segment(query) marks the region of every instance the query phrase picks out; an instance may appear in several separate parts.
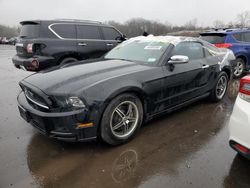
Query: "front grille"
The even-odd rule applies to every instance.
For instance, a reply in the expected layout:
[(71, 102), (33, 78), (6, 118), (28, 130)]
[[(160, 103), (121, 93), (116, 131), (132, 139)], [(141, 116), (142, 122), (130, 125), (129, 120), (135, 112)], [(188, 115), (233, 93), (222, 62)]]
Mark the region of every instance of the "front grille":
[(43, 98), (34, 92), (29, 89), (25, 88), (24, 91), (26, 97), (29, 103), (36, 109), (41, 110), (41, 109), (44, 110), (49, 110), (49, 106), (48, 106)]

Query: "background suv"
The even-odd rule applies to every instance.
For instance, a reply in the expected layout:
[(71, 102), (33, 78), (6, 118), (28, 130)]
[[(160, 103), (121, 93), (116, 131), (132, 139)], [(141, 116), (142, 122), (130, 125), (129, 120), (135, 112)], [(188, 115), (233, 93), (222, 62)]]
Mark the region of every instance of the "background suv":
[(49, 67), (61, 64), (64, 64), (80, 60), (91, 58), (98, 58), (114, 47), (125, 39), (124, 35), (112, 26), (104, 24), (100, 22), (75, 20), (34, 20), (30, 21), (24, 21), (20, 23), (22, 26), (18, 42), (16, 45), (17, 54), (13, 57), (12, 61), (17, 68), (22, 68), (26, 70), (37, 71)]
[(236, 57), (236, 60), (234, 66), (234, 76), (237, 77), (241, 77), (245, 71), (250, 69), (250, 30), (248, 29), (217, 29), (209, 31), (200, 34), (202, 39), (207, 41), (211, 43), (220, 48), (226, 48), (231, 49), (234, 53)]

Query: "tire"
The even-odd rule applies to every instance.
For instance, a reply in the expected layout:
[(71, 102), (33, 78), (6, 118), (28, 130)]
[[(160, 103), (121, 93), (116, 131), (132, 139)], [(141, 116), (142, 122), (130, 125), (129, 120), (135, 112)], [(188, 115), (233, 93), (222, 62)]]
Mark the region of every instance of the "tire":
[(222, 100), (227, 90), (228, 86), (228, 76), (224, 71), (222, 72), (221, 72), (216, 80), (216, 82), (213, 89), (212, 90), (210, 94), (210, 100), (214, 102), (218, 102), (218, 101)]
[(236, 58), (235, 62), (234, 71), (234, 78), (239, 78), (243, 76), (246, 66), (245, 61), (241, 58)]
[(119, 145), (127, 142), (132, 139), (140, 128), (143, 120), (143, 109), (142, 104), (139, 98), (132, 94), (126, 93), (128, 94), (123, 94), (118, 96), (111, 101), (105, 110), (102, 118), (100, 130), (100, 135), (102, 140), (107, 143), (111, 145)]
[(66, 64), (78, 61), (76, 58), (69, 57), (67, 58), (66, 58), (60, 61), (59, 64), (62, 65), (66, 65)]

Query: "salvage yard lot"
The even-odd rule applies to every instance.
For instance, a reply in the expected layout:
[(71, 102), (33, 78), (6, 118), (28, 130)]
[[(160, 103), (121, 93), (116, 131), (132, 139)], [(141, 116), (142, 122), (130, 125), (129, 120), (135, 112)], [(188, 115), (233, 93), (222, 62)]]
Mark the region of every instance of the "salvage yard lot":
[(97, 142), (83, 143), (65, 143), (52, 140), (39, 134), (19, 116), (16, 99), (19, 89), (18, 82), (32, 73), (16, 69), (12, 64), (11, 58), (15, 53), (14, 47), (1, 45), (0, 50), (0, 107), (0, 188), (11, 187), (115, 187), (250, 187), (250, 162), (238, 156), (228, 145), (228, 138), (227, 125), (238, 90), (238, 80), (231, 81), (227, 94), (220, 103), (211, 103), (207, 101), (199, 102), (183, 109), (152, 121), (143, 126), (136, 138), (127, 144), (117, 147), (111, 147)]

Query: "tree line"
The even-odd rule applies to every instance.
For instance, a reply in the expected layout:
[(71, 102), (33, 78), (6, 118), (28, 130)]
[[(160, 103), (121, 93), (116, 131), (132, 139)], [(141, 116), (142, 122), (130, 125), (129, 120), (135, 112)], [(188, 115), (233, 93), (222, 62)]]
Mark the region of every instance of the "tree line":
[(19, 27), (11, 27), (3, 25), (0, 25), (0, 37), (5, 37), (9, 38), (18, 36), (20, 29)]
[[(153, 20), (149, 20), (142, 18), (133, 18), (123, 23), (121, 23), (114, 21), (107, 21), (106, 23), (114, 26), (128, 37), (132, 37), (136, 36), (141, 35), (145, 32), (149, 34), (158, 35), (168, 35), (166, 34), (177, 35), (198, 36), (200, 31), (209, 29), (214, 28), (233, 28), (238, 27), (236, 28), (250, 27), (250, 11), (245, 11), (240, 13), (236, 16), (235, 21), (230, 21), (228, 24), (220, 20), (215, 20), (212, 27), (202, 27), (198, 25), (197, 19), (193, 19), (188, 21), (184, 24), (180, 26), (173, 25), (168, 22), (163, 23), (163, 22)], [(0, 25), (0, 37), (5, 37), (10, 38), (18, 35), (20, 31), (20, 27), (12, 27)]]

